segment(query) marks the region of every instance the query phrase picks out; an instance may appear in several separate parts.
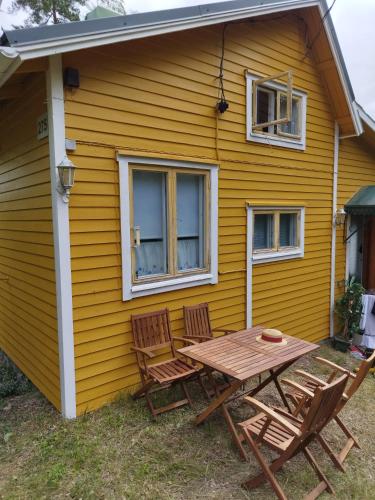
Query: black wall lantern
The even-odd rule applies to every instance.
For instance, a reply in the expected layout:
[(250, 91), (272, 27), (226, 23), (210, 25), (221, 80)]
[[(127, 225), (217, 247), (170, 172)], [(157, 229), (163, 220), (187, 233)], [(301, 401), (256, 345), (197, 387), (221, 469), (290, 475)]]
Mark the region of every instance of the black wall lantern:
[(68, 67), (64, 69), (63, 81), (64, 87), (73, 88), (79, 88), (80, 84), (80, 77), (79, 70), (74, 68)]

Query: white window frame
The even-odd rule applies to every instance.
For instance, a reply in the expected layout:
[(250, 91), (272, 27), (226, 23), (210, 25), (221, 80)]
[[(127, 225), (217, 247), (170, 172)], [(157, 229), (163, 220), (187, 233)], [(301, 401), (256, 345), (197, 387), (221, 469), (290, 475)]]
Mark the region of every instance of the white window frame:
[[(127, 301), (138, 297), (206, 284), (216, 284), (218, 280), (218, 165), (185, 161), (144, 157), (128, 156), (119, 154), (117, 159), (119, 164), (120, 196), (121, 237), (122, 259), (122, 280), (123, 300)], [(210, 258), (210, 267), (208, 272), (198, 273), (186, 276), (176, 277), (141, 284), (132, 282), (132, 267), (131, 263), (132, 253), (130, 210), (130, 198), (129, 169), (130, 165), (154, 166), (157, 172), (157, 166), (182, 169), (194, 169), (208, 171), (210, 182), (210, 221), (208, 239)]]
[[(253, 264), (259, 264), (269, 262), (294, 259), (304, 257), (304, 237), (305, 215), (305, 207), (297, 206), (249, 206), (250, 226), (251, 257)], [(261, 213), (270, 212), (271, 213), (276, 211), (285, 212), (298, 212), (299, 218), (299, 225), (298, 223), (299, 232), (297, 236), (299, 243), (298, 247), (285, 247), (285, 249), (275, 250), (276, 251), (268, 250), (263, 252), (261, 251), (254, 251), (253, 247), (254, 227), (254, 214), (259, 212)]]
[[(300, 138), (291, 137), (286, 134), (281, 132), (280, 135), (253, 130), (253, 82), (259, 80), (259, 75), (256, 75), (246, 72), (246, 92), (247, 96), (246, 101), (246, 137), (248, 141), (300, 150), (305, 150), (306, 146), (306, 123), (307, 101), (307, 94), (299, 90), (293, 88), (291, 96), (300, 99), (300, 109), (301, 117), (300, 130), (301, 134)], [(274, 90), (278, 90), (285, 93), (287, 92), (287, 85), (272, 81), (268, 81), (260, 86)], [(280, 132), (280, 127), (277, 128)]]

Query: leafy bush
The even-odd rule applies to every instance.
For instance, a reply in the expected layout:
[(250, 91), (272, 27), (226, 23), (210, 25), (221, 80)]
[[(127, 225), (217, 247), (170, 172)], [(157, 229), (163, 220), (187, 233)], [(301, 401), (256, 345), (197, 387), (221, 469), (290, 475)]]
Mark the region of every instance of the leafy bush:
[(350, 339), (355, 334), (361, 332), (360, 327), (359, 328), (362, 311), (362, 296), (365, 292), (365, 290), (360, 282), (356, 281), (355, 277), (351, 277), (346, 283), (345, 293), (336, 301), (335, 310), (342, 324), (343, 329), (342, 334), (345, 339)]
[(19, 395), (28, 392), (32, 389), (32, 385), (28, 378), (20, 372), (20, 371), (8, 357), (0, 349), (0, 399), (13, 395)]

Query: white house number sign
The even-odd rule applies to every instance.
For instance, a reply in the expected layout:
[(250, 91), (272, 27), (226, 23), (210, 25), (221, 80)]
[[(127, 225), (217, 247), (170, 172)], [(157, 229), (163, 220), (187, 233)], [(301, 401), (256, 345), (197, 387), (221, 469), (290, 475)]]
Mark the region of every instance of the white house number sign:
[(45, 113), (37, 118), (37, 139), (40, 140), (48, 136), (48, 115), (49, 114)]

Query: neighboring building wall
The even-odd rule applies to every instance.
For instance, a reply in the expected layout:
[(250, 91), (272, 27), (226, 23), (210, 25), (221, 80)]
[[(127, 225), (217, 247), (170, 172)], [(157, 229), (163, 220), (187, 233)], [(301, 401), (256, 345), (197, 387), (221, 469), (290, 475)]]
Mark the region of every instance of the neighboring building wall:
[(53, 239), (48, 139), (37, 140), (37, 118), (47, 110), (44, 74), (30, 75), (23, 91), (19, 97), (3, 107), (0, 119), (0, 268), (0, 346), (51, 402), (59, 409), (60, 403), (58, 343), (57, 333)]
[[(365, 142), (364, 138), (360, 137), (340, 140), (339, 155), (338, 197), (337, 202), (338, 209), (343, 207), (361, 187), (375, 184), (375, 150)], [(335, 293), (336, 297), (340, 296), (344, 290), (344, 282), (346, 274), (346, 255), (348, 244), (344, 242), (343, 232), (345, 227), (341, 226), (336, 229), (336, 274)]]
[[(122, 302), (122, 291), (118, 162), (115, 151), (135, 150), (171, 155), (179, 159), (190, 157), (216, 160), (216, 102), (221, 48), (222, 26), (183, 32), (64, 56), (64, 65), (79, 68), (81, 78), (80, 90), (66, 91), (66, 137), (77, 140), (77, 150), (71, 157), (78, 167), (70, 204), (73, 295), (78, 413), (98, 407), (122, 390), (132, 387), (140, 381), (132, 347), (130, 314), (155, 310), (168, 306), (171, 312), (173, 332), (182, 334), (182, 306), (209, 301), (213, 326), (239, 329), (246, 327), (246, 201), (264, 201), (274, 206), (281, 202), (306, 206), (305, 241), (305, 258), (254, 266), (253, 291), (253, 323), (279, 328), (289, 334), (317, 342), (329, 335), (332, 186), (334, 124), (330, 106), (313, 60), (305, 55), (304, 28), (292, 14), (282, 19), (232, 25), (227, 28), (224, 70), (226, 95), (231, 107), (219, 120), (218, 144), (221, 166), (219, 176), (219, 285), (201, 286)], [(308, 91), (307, 146), (305, 152), (245, 142), (245, 68), (260, 74), (271, 75), (290, 68), (294, 71), (295, 87)]]

